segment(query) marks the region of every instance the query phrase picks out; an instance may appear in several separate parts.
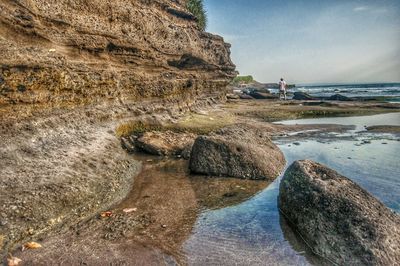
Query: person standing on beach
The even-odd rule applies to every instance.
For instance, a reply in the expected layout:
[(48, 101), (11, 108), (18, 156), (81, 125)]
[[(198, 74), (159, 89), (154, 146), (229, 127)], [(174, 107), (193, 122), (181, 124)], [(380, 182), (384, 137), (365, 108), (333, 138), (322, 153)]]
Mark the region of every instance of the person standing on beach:
[(286, 88), (287, 84), (282, 77), (279, 82), (279, 98), (280, 100), (282, 95), (285, 101), (287, 99), (286, 96)]

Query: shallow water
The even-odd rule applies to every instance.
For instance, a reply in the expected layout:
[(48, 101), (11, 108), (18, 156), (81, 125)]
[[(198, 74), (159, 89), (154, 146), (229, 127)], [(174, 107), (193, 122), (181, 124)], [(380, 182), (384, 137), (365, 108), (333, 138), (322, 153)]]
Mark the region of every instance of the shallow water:
[[(221, 209), (205, 211), (199, 215), (194, 227), (192, 234), (184, 244), (183, 250), (190, 265), (325, 265), (329, 264), (312, 254), (296, 233), (291, 230), (278, 212), (277, 203), (278, 190), (281, 176), (275, 182), (249, 200), (233, 206)], [(322, 143), (316, 139), (310, 140), (305, 139), (297, 140), (296, 146), (284, 139), (276, 141), (284, 153), (289, 165), (295, 160), (304, 159), (310, 159), (324, 164), (352, 179), (379, 199), (389, 207), (398, 212), (400, 211), (400, 175), (398, 169), (400, 145), (400, 141), (386, 138), (384, 134), (371, 134), (372, 138), (368, 144), (360, 145), (360, 139), (356, 137), (349, 139), (332, 139), (328, 142)], [(308, 119), (282, 122), (286, 124), (302, 124), (333, 123), (351, 125), (355, 124), (358, 130), (363, 129), (364, 125), (400, 125), (399, 113), (374, 116), (345, 118), (321, 119)]]
[(318, 86), (305, 86), (296, 88), (295, 91), (300, 91), (308, 93), (313, 96), (320, 97), (329, 97), (334, 94), (340, 94), (349, 97), (380, 97), (384, 96), (396, 100), (400, 99), (400, 83), (393, 83), (389, 84), (385, 84), (354, 84), (340, 85)]
[(400, 112), (395, 113), (390, 113), (367, 116), (342, 117), (322, 118), (306, 119), (288, 120), (275, 123), (287, 125), (304, 124), (331, 124), (350, 125), (354, 125), (355, 127), (354, 131), (363, 131), (367, 127), (377, 125), (391, 125), (400, 126)]
[[(375, 98), (395, 103), (400, 101), (400, 83), (384, 83), (382, 84), (346, 84), (338, 85), (306, 86), (296, 86), (296, 88), (290, 88), (289, 92), (293, 93), (298, 91), (307, 93), (314, 97), (329, 97), (333, 95), (338, 94), (348, 97), (367, 98)], [(278, 89), (268, 89), (273, 93), (278, 93)]]

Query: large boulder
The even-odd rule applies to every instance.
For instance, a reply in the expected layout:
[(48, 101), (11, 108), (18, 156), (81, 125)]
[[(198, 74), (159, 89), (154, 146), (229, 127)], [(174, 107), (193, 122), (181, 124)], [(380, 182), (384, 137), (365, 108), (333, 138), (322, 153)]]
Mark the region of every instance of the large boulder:
[(331, 96), (327, 99), (329, 100), (336, 101), (352, 101), (354, 100), (346, 96), (339, 94), (335, 94)]
[(235, 125), (223, 129), (209, 136), (200, 136), (196, 139), (191, 152), (189, 168), (194, 173), (212, 176), (223, 176), (250, 179), (262, 179), (273, 180), (280, 174), (285, 165), (285, 160), (283, 155), (279, 148), (271, 142), (270, 138), (263, 130), (247, 125)]
[(135, 140), (134, 144), (137, 149), (149, 154), (156, 155), (164, 156), (173, 155), (182, 155), (186, 150), (191, 148), (195, 139), (196, 135), (191, 133), (178, 133), (170, 131), (160, 132), (162, 131), (150, 131), (146, 132)]
[(278, 97), (278, 95), (276, 95), (269, 93), (263, 92), (253, 91), (249, 93), (250, 96), (256, 99), (277, 99)]
[(397, 265), (400, 260), (400, 217), (385, 206), (378, 200), (351, 180), (320, 164), (307, 160), (294, 162), (289, 168), (280, 184), (279, 207), (283, 215), (288, 219), (290, 224), (300, 233), (302, 237), (315, 252), (338, 265)]
[(238, 98), (243, 99), (255, 99), (251, 96), (246, 94), (242, 94), (238, 96), (240, 97)]
[(312, 96), (307, 93), (303, 92), (294, 92), (294, 94), (293, 99), (296, 100), (315, 100), (318, 99)]

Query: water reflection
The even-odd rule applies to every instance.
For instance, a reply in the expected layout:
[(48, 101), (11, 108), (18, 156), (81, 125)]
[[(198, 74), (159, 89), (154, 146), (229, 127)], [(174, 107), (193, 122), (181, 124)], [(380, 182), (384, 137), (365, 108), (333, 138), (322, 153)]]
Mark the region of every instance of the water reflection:
[(326, 124), (349, 125), (354, 125), (355, 127), (354, 131), (360, 131), (365, 130), (365, 127), (379, 125), (389, 125), (400, 126), (400, 112), (395, 113), (390, 113), (367, 116), (340, 117), (320, 118), (305, 119), (291, 120), (276, 122), (278, 124), (290, 125), (299, 124), (299, 125), (304, 124)]
[(144, 232), (141, 231), (142, 239), (174, 256), (178, 262), (184, 264), (191, 255), (180, 249), (182, 245), (191, 235), (196, 222), (202, 219), (202, 210), (216, 210), (230, 208), (248, 199), (266, 188), (270, 184), (266, 181), (245, 180), (230, 178), (211, 178), (203, 176), (194, 176), (189, 174), (187, 160), (163, 159), (150, 156), (140, 156), (135, 158), (145, 162), (142, 172), (136, 179), (130, 194), (116, 209), (129, 208), (133, 206), (137, 207), (139, 215), (145, 215), (152, 222), (146, 225)]
[(326, 260), (325, 260), (321, 257), (317, 256), (313, 253), (311, 248), (307, 245), (305, 243), (301, 236), (295, 231), (291, 228), (288, 220), (281, 214), (280, 215), (280, 224), (282, 231), (283, 234), (285, 238), (290, 244), (293, 249), (299, 254), (304, 255), (308, 262), (313, 265), (332, 265), (332, 263)]
[[(286, 238), (286, 236), (292, 236), (290, 227), (281, 227), (281, 218), (277, 206), (277, 202), (279, 179), (277, 179), (263, 191), (249, 200), (234, 206), (217, 210), (210, 210), (202, 213), (196, 223), (193, 233), (185, 243), (184, 247), (184, 251), (188, 258), (189, 264), (194, 265), (291, 265), (309, 265), (308, 258), (313, 258), (312, 261), (318, 260), (307, 247), (300, 247), (298, 251), (294, 250)], [(283, 234), (282, 230), (288, 231)]]

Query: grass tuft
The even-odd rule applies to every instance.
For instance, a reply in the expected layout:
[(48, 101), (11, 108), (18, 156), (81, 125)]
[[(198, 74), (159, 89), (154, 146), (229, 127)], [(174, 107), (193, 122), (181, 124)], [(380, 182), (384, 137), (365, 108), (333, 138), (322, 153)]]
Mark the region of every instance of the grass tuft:
[(207, 24), (207, 17), (206, 12), (204, 8), (203, 1), (201, 0), (187, 0), (186, 8), (197, 18), (197, 23), (201, 30), (205, 31)]
[(126, 123), (125, 123), (118, 126), (115, 133), (117, 137), (126, 137), (131, 135), (135, 135), (143, 133), (147, 131), (159, 131), (162, 129), (161, 126), (148, 123), (140, 121), (131, 121)]
[(157, 124), (153, 124), (141, 121), (130, 121), (126, 123), (120, 125), (116, 128), (115, 133), (117, 137), (126, 137), (132, 135), (139, 135), (145, 132), (150, 131), (170, 131), (178, 133), (192, 133), (200, 135), (207, 134), (218, 129), (231, 125), (235, 123), (235, 119), (233, 115), (214, 113), (210, 113), (206, 115), (193, 113), (189, 113), (182, 119), (176, 123), (164, 125)]

